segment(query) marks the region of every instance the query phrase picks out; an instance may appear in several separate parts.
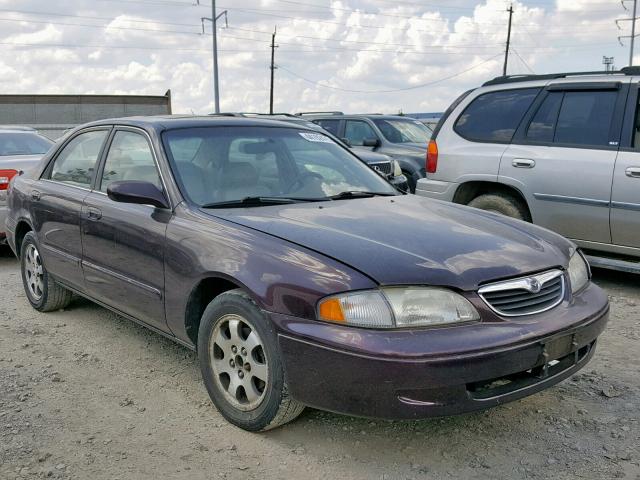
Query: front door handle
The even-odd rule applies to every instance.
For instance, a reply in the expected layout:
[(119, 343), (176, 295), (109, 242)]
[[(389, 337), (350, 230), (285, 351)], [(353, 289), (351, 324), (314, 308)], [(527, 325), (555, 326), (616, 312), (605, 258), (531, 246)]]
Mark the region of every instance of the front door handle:
[(626, 176), (634, 178), (640, 178), (640, 167), (630, 167), (625, 170)]
[(41, 196), (40, 192), (36, 190), (32, 190), (31, 192), (31, 196), (32, 200), (37, 201), (39, 201), (41, 197)]
[(95, 221), (100, 220), (102, 216), (102, 212), (98, 209), (93, 207), (88, 207), (87, 210), (87, 219)]
[(525, 159), (515, 158), (517, 159), (513, 159), (512, 163), (513, 167), (520, 168), (533, 168), (535, 165), (535, 161), (530, 159)]

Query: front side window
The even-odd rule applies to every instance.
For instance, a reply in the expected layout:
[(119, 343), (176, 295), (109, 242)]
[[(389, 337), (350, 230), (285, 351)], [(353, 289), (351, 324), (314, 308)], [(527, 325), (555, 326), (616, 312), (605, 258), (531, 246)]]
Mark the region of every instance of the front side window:
[(524, 115), (531, 105), (539, 91), (538, 87), (526, 89), (515, 89), (492, 92), (480, 95), (469, 104), (457, 120), (454, 127), (455, 131), (465, 139), (482, 142), (510, 142)]
[(49, 178), (52, 180), (73, 185), (85, 187), (89, 187), (91, 184), (96, 165), (100, 152), (109, 132), (106, 130), (97, 130), (80, 134), (71, 140), (58, 155), (53, 164)]
[(53, 142), (46, 138), (32, 132), (10, 132), (6, 133), (0, 133), (0, 156), (27, 155), (40, 155), (46, 153), (53, 144)]
[(618, 92), (614, 90), (598, 90), (596, 91), (587, 91), (565, 92), (564, 97), (558, 118), (554, 140), (555, 143), (595, 146), (609, 146), (609, 134)]
[(249, 197), (261, 197), (303, 200), (319, 200), (348, 191), (371, 192), (391, 195), (397, 193), (387, 182), (324, 133), (292, 128), (247, 127), (206, 127), (169, 130), (163, 134), (165, 148), (183, 193), (196, 204), (205, 205), (214, 203), (239, 201)]
[(159, 175), (150, 146), (144, 136), (130, 131), (117, 131), (114, 136), (106, 160), (99, 189), (105, 193), (112, 182), (127, 180), (146, 181), (152, 183), (162, 190), (162, 186)]
[(418, 143), (423, 144), (428, 142), (433, 132), (421, 122), (416, 120), (384, 119), (375, 119), (374, 122), (388, 141), (392, 143)]
[(363, 121), (355, 120), (347, 120), (345, 126), (345, 137), (352, 146), (363, 146), (365, 140), (376, 140), (377, 136), (376, 134), (369, 124)]

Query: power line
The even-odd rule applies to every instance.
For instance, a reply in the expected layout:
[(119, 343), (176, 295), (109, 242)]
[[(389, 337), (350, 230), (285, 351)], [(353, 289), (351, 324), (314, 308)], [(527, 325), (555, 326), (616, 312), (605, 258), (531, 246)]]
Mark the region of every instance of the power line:
[(503, 55), (500, 53), (457, 73), (444, 77), (437, 80), (418, 85), (403, 88), (386, 90), (363, 90), (349, 89), (327, 85), (320, 82), (314, 81), (300, 75), (281, 65), (278, 65), (279, 68), (289, 73), (289, 74), (302, 80), (320, 87), (335, 90), (353, 93), (394, 93), (413, 90), (427, 87), (459, 76), (485, 64)]

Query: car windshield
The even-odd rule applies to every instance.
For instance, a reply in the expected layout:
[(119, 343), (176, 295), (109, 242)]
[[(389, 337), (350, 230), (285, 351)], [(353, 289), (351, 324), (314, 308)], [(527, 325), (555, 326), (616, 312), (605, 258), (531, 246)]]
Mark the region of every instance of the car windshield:
[(4, 132), (0, 134), (0, 156), (25, 155), (37, 155), (46, 153), (53, 144), (51, 141), (35, 133), (29, 132)]
[(291, 201), (312, 201), (342, 198), (362, 198), (363, 194), (395, 195), (397, 191), (385, 180), (346, 150), (323, 133), (291, 128), (243, 126), (239, 127), (206, 127), (169, 130), (163, 134), (164, 144), (182, 190), (189, 199), (200, 206), (238, 202), (243, 206), (253, 206)]
[(421, 121), (406, 119), (375, 119), (374, 122), (388, 141), (394, 143), (427, 143), (432, 135), (430, 131)]

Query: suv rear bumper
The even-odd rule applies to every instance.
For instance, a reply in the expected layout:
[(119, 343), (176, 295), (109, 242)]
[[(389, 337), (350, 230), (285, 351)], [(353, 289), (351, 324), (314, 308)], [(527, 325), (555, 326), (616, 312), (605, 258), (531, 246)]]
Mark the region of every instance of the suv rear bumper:
[(417, 181), (415, 194), (422, 196), (450, 202), (453, 201), (455, 193), (458, 187), (458, 183), (440, 181), (424, 178)]

